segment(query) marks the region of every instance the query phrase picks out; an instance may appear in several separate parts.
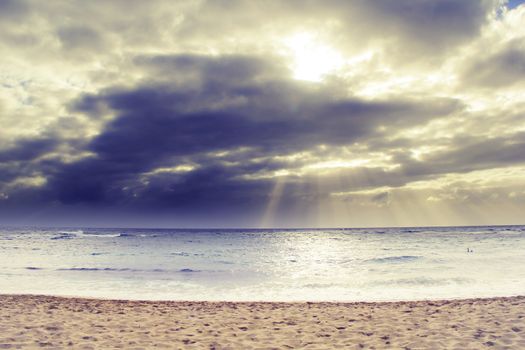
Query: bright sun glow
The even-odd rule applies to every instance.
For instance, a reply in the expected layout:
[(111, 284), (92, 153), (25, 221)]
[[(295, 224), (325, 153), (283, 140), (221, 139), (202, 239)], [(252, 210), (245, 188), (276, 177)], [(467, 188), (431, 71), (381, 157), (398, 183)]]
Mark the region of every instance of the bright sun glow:
[(285, 39), (284, 43), (292, 58), (292, 68), (295, 79), (311, 81), (320, 81), (326, 75), (340, 68), (343, 64), (343, 59), (340, 53), (328, 46), (322, 43), (314, 36), (308, 33), (299, 33)]

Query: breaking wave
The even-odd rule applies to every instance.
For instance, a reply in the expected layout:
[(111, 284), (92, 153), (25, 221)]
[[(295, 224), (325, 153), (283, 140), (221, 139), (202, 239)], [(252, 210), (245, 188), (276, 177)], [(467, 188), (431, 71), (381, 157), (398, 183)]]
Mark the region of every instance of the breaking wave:
[(412, 262), (423, 258), (420, 256), (410, 256), (406, 255), (404, 256), (393, 256), (378, 258), (371, 259), (365, 260), (366, 262), (377, 263), (397, 263)]

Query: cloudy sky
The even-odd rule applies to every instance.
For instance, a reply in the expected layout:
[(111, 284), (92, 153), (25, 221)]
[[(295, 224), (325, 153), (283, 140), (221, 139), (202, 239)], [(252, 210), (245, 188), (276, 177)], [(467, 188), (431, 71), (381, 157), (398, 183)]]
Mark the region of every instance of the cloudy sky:
[(0, 0), (0, 219), (3, 224), (180, 227), (306, 227), (513, 224), (525, 223), (525, 7), (520, 1), (484, 0), (308, 0), (258, 1), (228, 0), (148, 1), (136, 0), (48, 1)]

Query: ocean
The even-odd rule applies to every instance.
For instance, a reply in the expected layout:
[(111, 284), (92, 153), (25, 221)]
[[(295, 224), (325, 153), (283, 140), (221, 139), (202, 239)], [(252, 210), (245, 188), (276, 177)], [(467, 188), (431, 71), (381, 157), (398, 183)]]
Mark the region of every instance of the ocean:
[(118, 229), (83, 228), (58, 229), (48, 228), (0, 228), (0, 293), (9, 294), (21, 293), (127, 299), (160, 300), (297, 301), (384, 301), (525, 295), (525, 226), (485, 226), (480, 227), (328, 229), (279, 229), (263, 230), (241, 229)]

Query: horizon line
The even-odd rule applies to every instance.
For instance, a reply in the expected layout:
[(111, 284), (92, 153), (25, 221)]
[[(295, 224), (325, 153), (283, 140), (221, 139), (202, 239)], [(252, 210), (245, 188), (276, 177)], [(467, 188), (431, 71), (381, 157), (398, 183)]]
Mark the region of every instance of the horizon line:
[(0, 228), (27, 228), (32, 227), (36, 228), (59, 229), (120, 229), (124, 230), (129, 229), (165, 230), (233, 230), (237, 231), (244, 230), (349, 230), (372, 229), (399, 229), (422, 228), (453, 228), (494, 227), (512, 227), (525, 226), (525, 224), (492, 224), (470, 225), (435, 225), (413, 226), (378, 226), (346, 227), (264, 227), (153, 227), (143, 226), (131, 227), (109, 226), (86, 226), (82, 225), (78, 226), (66, 226), (28, 225), (20, 225), (16, 224), (4, 225), (0, 223)]

